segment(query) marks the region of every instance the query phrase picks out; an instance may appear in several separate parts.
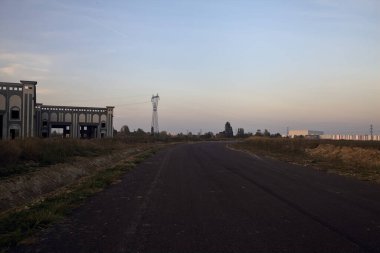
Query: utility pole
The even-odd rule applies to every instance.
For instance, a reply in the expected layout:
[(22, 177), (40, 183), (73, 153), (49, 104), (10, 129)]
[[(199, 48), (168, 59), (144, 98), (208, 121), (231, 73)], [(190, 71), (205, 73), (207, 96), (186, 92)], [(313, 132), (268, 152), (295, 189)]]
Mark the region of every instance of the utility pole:
[(151, 130), (151, 134), (154, 135), (158, 135), (159, 133), (158, 116), (157, 110), (158, 106), (158, 102), (160, 98), (157, 93), (157, 95), (156, 96), (152, 95), (151, 102), (152, 102), (153, 110), (152, 117)]
[(371, 123), (370, 127), (370, 131), (371, 141), (373, 141), (373, 126)]

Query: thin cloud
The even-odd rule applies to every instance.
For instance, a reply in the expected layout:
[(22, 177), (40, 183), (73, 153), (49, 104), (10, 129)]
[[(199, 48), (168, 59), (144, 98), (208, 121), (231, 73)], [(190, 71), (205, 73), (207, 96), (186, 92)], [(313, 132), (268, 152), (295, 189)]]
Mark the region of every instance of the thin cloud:
[(55, 90), (44, 88), (38, 87), (38, 94), (41, 95), (49, 95), (57, 93), (54, 91)]
[(124, 33), (116, 29), (111, 26), (107, 25), (103, 22), (99, 22), (99, 21), (89, 16), (84, 16), (86, 19), (92, 23), (96, 24), (97, 26), (102, 27), (102, 28), (107, 30), (113, 32), (113, 33), (125, 38), (128, 38), (128, 36)]
[[(334, 11), (338, 16), (336, 17), (340, 17), (341, 14), (338, 12), (344, 12), (342, 11), (350, 10), (355, 13), (359, 13), (364, 10), (365, 12), (379, 10), (380, 5), (380, 1), (376, 0), (312, 0), (311, 3), (312, 3), (319, 7), (323, 9), (331, 16), (331, 12), (328, 11)], [(323, 10), (321, 13), (324, 14)]]
[(46, 75), (50, 72), (50, 68), (52, 64), (52, 59), (48, 56), (39, 54), (23, 53), (18, 53), (0, 52), (0, 75), (4, 76), (10, 79), (20, 80), (20, 78), (33, 79), (46, 79)]
[(98, 6), (99, 7), (81, 6), (75, 5), (71, 5), (65, 2), (53, 0), (50, 0), (49, 3), (64, 11), (60, 12), (63, 14), (69, 15), (66, 13), (70, 13), (71, 16), (75, 13), (86, 20), (90, 23), (94, 24), (99, 27), (106, 30), (111, 32), (124, 38), (128, 38), (127, 34), (126, 34), (110, 25), (106, 24), (105, 20), (103, 20), (99, 21), (99, 18), (95, 18), (87, 14), (90, 13), (99, 13), (102, 9)]
[(20, 67), (20, 64), (12, 64), (4, 67), (0, 67), (0, 74), (8, 76), (12, 76), (13, 75), (17, 72)]
[(48, 56), (43, 54), (27, 53), (18, 53), (0, 52), (0, 63), (5, 63), (3, 62), (10, 63), (18, 63), (22, 62), (27, 64), (24, 65), (50, 66), (52, 62), (51, 58)]

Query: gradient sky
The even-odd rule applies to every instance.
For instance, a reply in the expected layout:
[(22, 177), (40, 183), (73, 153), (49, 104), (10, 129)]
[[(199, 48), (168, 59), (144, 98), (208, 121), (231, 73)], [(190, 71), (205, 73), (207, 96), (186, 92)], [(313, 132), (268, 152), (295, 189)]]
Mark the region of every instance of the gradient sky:
[(0, 81), (38, 80), (37, 99), (40, 103), (57, 105), (100, 106), (115, 105), (115, 129), (127, 124), (131, 130), (139, 128), (149, 131), (152, 111), (150, 95), (158, 93), (161, 98), (158, 108), (160, 130), (175, 132), (222, 131), (226, 121), (230, 121), (235, 131), (239, 126), (250, 132), (266, 128), (270, 131), (285, 133), (287, 126), (291, 129), (310, 129), (321, 130), (327, 133), (357, 133), (368, 134), (370, 124), (374, 124), (374, 132), (380, 135), (380, 0), (236, 0), (222, 1), (218, 0), (128, 1), (0, 0)]

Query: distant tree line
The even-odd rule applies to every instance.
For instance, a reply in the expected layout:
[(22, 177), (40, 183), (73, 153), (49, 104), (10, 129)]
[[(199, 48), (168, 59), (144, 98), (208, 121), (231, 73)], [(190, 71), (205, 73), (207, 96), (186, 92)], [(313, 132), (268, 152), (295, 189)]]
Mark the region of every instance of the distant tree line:
[(162, 131), (157, 135), (153, 135), (149, 132), (145, 132), (143, 129), (139, 128), (136, 130), (131, 131), (127, 125), (122, 126), (119, 132), (115, 131), (115, 136), (118, 138), (123, 138), (127, 141), (132, 142), (151, 142), (160, 141), (164, 142), (179, 141), (189, 141), (212, 140), (218, 140), (228, 138), (246, 138), (251, 136), (262, 137), (281, 137), (281, 133), (271, 134), (266, 128), (262, 132), (259, 128), (254, 135), (250, 132), (245, 132), (244, 128), (237, 128), (236, 135), (234, 133), (231, 123), (227, 121), (224, 126), (224, 131), (215, 134), (211, 131), (202, 133), (201, 129), (198, 133), (194, 134), (191, 132), (174, 134), (167, 133), (166, 131)]
[(216, 139), (215, 134), (211, 131), (203, 133), (200, 130), (196, 135), (191, 132), (174, 134), (167, 133), (166, 131), (162, 131), (157, 135), (152, 135), (151, 132), (145, 132), (143, 129), (139, 128), (137, 130), (131, 131), (127, 125), (121, 127), (120, 131), (115, 134), (116, 138), (122, 138), (130, 142), (151, 142), (160, 141), (164, 142), (179, 141), (192, 141), (207, 140), (211, 140)]
[[(245, 132), (244, 128), (239, 128), (238, 127), (237, 132), (235, 137), (240, 138), (244, 138), (252, 136), (261, 137), (281, 137), (281, 133), (271, 134), (266, 128), (263, 133), (259, 128), (254, 135), (251, 133), (250, 132), (246, 133)], [(217, 136), (220, 137), (229, 138), (234, 138), (233, 129), (230, 122), (227, 121), (225, 124), (224, 131), (219, 133)]]

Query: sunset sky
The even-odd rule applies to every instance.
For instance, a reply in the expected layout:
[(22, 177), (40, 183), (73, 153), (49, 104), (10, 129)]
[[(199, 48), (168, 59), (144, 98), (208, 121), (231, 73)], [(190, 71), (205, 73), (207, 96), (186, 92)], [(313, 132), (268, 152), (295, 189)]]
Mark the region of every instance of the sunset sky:
[(37, 102), (46, 104), (88, 106), (115, 106), (114, 127), (119, 130), (122, 125), (128, 125), (131, 130), (139, 128), (150, 131), (152, 108), (150, 101), (152, 94), (158, 93), (161, 99), (158, 108), (160, 130), (175, 132), (222, 131), (226, 121), (230, 121), (234, 130), (241, 127), (250, 132), (266, 128), (271, 132), (285, 133), (286, 128), (322, 130), (328, 133), (355, 133), (368, 134), (370, 124), (374, 125), (374, 132), (380, 135), (380, 0), (234, 0), (224, 1), (214, 0), (130, 1), (0, 0), (0, 82), (18, 82), (22, 80), (34, 80), (38, 82), (37, 93)]

